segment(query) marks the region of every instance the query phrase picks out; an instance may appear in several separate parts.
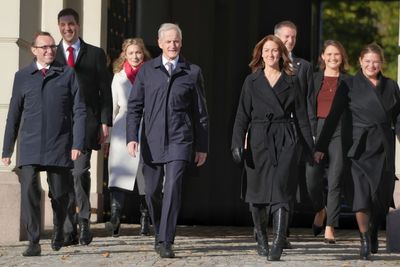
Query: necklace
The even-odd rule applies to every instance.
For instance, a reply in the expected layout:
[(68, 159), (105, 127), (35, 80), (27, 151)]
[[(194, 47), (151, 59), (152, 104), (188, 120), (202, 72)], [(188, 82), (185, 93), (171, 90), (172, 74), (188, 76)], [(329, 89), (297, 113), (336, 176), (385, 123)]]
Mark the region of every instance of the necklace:
[(330, 93), (331, 93), (335, 92), (337, 87), (338, 77), (334, 77), (326, 76), (324, 78), (324, 87), (326, 87)]

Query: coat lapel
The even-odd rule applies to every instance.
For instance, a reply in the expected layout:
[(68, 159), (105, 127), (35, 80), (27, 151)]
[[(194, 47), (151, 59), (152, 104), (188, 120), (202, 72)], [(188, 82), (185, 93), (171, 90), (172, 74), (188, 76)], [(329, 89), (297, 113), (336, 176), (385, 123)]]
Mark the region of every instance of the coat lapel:
[[(284, 113), (283, 107), (277, 97), (277, 92), (272, 88), (270, 86), (265, 76), (264, 75), (262, 70), (258, 70), (255, 74), (254, 83), (255, 88), (267, 96), (266, 99), (271, 103), (270, 108), (273, 109), (275, 114), (281, 117)], [(279, 87), (279, 91), (281, 91), (280, 84), (282, 81), (284, 73), (283, 72), (281, 76), (275, 85), (275, 89)]]
[(76, 60), (75, 65), (79, 65), (79, 63), (81, 60), (84, 54), (86, 53), (87, 49), (87, 45), (81, 38), (80, 41), (80, 47), (78, 56)]
[(369, 114), (370, 118), (375, 122), (379, 123), (387, 120), (387, 113), (382, 101), (380, 94), (367, 79), (361, 72), (356, 73), (355, 79), (357, 80), (356, 84), (360, 84), (359, 88), (358, 86), (359, 96), (363, 99), (359, 103), (363, 105), (366, 110), (372, 110), (376, 111)]

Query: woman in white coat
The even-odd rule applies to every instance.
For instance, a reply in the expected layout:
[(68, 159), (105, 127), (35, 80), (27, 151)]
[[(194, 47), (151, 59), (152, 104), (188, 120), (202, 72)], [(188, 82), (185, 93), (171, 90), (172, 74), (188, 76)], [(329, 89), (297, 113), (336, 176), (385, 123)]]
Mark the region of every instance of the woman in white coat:
[(149, 216), (147, 207), (144, 196), (144, 180), (141, 167), (140, 156), (132, 157), (129, 155), (126, 145), (126, 123), (127, 101), (131, 91), (136, 75), (144, 61), (151, 58), (141, 38), (129, 38), (124, 41), (122, 45), (122, 51), (118, 59), (114, 62), (113, 67), (114, 76), (112, 83), (113, 113), (113, 127), (111, 132), (109, 145), (105, 147), (105, 153), (109, 158), (108, 162), (109, 178), (108, 186), (111, 194), (111, 214), (110, 221), (106, 223), (106, 229), (115, 237), (119, 237), (120, 221), (120, 216), (125, 200), (126, 194), (132, 192), (136, 182), (140, 196), (141, 226), (140, 235), (149, 235)]

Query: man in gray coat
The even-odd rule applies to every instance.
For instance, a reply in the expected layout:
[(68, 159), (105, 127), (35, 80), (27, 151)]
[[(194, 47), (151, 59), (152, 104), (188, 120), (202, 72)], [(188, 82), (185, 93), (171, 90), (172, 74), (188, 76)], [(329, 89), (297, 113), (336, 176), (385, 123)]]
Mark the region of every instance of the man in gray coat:
[(17, 172), (21, 185), (22, 218), (29, 242), (28, 248), (23, 252), (23, 256), (40, 256), (41, 248), (39, 244), (41, 219), (40, 204), (41, 196), (39, 171), (46, 171), (50, 197), (53, 210), (53, 220), (54, 226), (51, 244), (52, 249), (56, 251), (62, 247), (64, 239), (63, 232), (63, 223), (65, 219), (69, 193), (73, 190), (70, 170), (73, 166), (73, 161), (79, 157), (84, 146), (86, 108), (79, 89), (75, 73), (71, 68), (63, 66), (55, 60), (56, 46), (53, 38), (48, 32), (38, 32), (33, 39), (31, 50), (35, 57), (32, 63), (15, 74), (11, 100), (8, 113), (4, 138), (2, 160), (5, 165), (10, 165), (16, 139), (19, 138), (18, 151)]
[[(182, 180), (189, 162), (194, 161), (199, 166), (203, 165), (206, 159), (208, 150), (208, 117), (201, 69), (196, 65), (189, 63), (179, 54), (182, 44), (182, 33), (177, 24), (166, 23), (161, 25), (158, 34), (158, 42), (163, 54), (152, 60), (145, 62), (138, 73), (128, 102), (127, 123), (127, 141), (129, 153), (135, 157), (138, 150), (140, 122), (143, 116), (143, 123), (141, 135), (141, 150), (144, 161), (144, 168), (146, 200), (155, 230), (155, 249), (162, 258), (174, 258), (174, 253), (171, 246), (174, 241), (177, 219), (181, 202), (181, 194)], [(165, 181), (163, 186), (163, 178), (165, 174)]]

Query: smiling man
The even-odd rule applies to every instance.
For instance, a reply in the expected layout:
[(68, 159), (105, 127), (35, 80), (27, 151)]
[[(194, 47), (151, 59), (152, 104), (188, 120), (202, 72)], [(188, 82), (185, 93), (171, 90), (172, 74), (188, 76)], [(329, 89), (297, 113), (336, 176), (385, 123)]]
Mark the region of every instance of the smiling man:
[(56, 46), (52, 37), (48, 32), (38, 32), (35, 36), (31, 46), (31, 50), (35, 58), (30, 65), (18, 71), (15, 76), (4, 137), (2, 160), (5, 165), (10, 165), (16, 139), (19, 138), (18, 154), (16, 166), (21, 186), (22, 216), (24, 227), (27, 231), (27, 235), (29, 242), (27, 249), (23, 252), (23, 256), (40, 256), (41, 248), (39, 244), (41, 219), (40, 204), (41, 197), (39, 172), (46, 171), (53, 214), (53, 222), (54, 226), (51, 246), (53, 250), (58, 251), (63, 245), (63, 224), (65, 219), (69, 193), (73, 190), (70, 170), (73, 166), (73, 161), (78, 159), (84, 146), (85, 116), (85, 105), (80, 93), (75, 73), (71, 68), (62, 65), (55, 61)]
[[(203, 165), (206, 160), (208, 149), (208, 117), (201, 69), (197, 66), (186, 61), (180, 54), (182, 43), (182, 33), (177, 24), (166, 23), (161, 25), (158, 34), (158, 43), (163, 53), (158, 57), (144, 63), (136, 77), (135, 82), (128, 101), (127, 124), (127, 136), (128, 152), (135, 157), (138, 149), (140, 122), (143, 116), (143, 125), (141, 133), (141, 151), (144, 162), (144, 168), (146, 201), (148, 205), (155, 232), (155, 249), (162, 258), (171, 258), (175, 256), (171, 246), (174, 241), (177, 219), (181, 202), (181, 189), (186, 167), (193, 159), (197, 166)], [(165, 184), (162, 179), (165, 174)]]
[(74, 179), (74, 188), (75, 194), (71, 194), (68, 209), (68, 216), (64, 225), (65, 237), (65, 245), (69, 245), (78, 244), (78, 238), (76, 216), (80, 229), (79, 242), (83, 245), (88, 245), (92, 240), (92, 235), (89, 226), (89, 222), (91, 210), (90, 203), (90, 161), (92, 150), (99, 150), (109, 134), (108, 127), (112, 125), (112, 101), (110, 75), (107, 70), (105, 53), (102, 49), (86, 43), (79, 36), (80, 25), (78, 13), (69, 7), (60, 11), (58, 15), (58, 25), (62, 38), (57, 51), (56, 59), (63, 64), (67, 64), (74, 69), (77, 75), (80, 88), (84, 94), (87, 111), (86, 127), (85, 146), (81, 157), (74, 164), (74, 168), (72, 172)]

